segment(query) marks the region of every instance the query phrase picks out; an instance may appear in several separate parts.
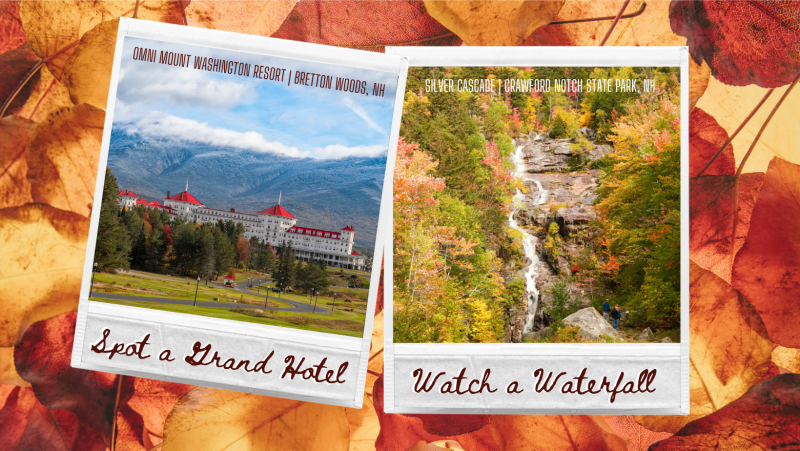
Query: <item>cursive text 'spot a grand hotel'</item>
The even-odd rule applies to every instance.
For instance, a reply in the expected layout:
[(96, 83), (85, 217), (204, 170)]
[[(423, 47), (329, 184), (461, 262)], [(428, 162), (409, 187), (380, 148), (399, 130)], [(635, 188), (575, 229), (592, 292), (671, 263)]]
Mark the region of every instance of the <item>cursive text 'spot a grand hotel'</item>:
[(189, 193), (187, 180), (186, 190), (172, 196), (168, 193), (162, 205), (156, 200), (151, 202), (137, 196), (131, 191), (120, 191), (119, 200), (121, 207), (131, 208), (137, 205), (153, 208), (199, 223), (215, 223), (220, 220), (241, 223), (245, 229), (244, 238), (249, 239), (253, 237), (268, 241), (274, 248), (284, 243), (290, 243), (297, 259), (307, 262), (311, 260), (323, 260), (327, 266), (361, 270), (365, 269), (365, 258), (353, 250), (355, 232), (352, 226), (346, 226), (337, 232), (296, 226), (297, 219), (279, 204), (253, 214), (238, 212), (234, 209), (222, 210), (207, 207)]

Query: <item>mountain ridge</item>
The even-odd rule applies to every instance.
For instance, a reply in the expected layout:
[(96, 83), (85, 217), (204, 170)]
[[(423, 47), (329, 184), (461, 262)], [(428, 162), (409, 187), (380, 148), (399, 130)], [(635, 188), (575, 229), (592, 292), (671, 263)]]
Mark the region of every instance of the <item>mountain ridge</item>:
[(227, 210), (231, 208), (248, 213), (254, 213), (277, 204), (280, 195), (282, 205), (298, 219), (297, 224), (301, 226), (337, 231), (348, 225), (354, 226), (357, 245), (374, 248), (387, 156), (371, 158), (351, 157), (334, 160), (299, 159), (223, 146), (213, 146), (196, 142), (151, 138), (117, 129), (112, 131), (109, 149), (108, 167), (116, 176), (120, 187), (150, 200), (155, 199), (162, 203), (168, 192), (175, 194), (184, 190), (189, 177), (189, 192), (209, 207)]

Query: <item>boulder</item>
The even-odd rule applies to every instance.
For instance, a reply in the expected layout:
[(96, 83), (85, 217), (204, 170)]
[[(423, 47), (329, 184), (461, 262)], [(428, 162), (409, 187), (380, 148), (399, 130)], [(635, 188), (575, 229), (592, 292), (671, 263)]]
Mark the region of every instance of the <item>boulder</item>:
[(659, 343), (672, 343), (672, 341), (669, 337), (665, 337), (660, 340), (659, 339)]
[(566, 317), (563, 321), (564, 325), (575, 326), (580, 326), (580, 336), (587, 340), (600, 340), (600, 335), (604, 334), (616, 339), (622, 339), (622, 336), (607, 322), (603, 318), (595, 308), (591, 307), (587, 307), (576, 312)]
[(654, 335), (651, 329), (649, 327), (645, 329), (644, 329), (638, 337), (637, 340), (640, 341), (650, 341), (654, 339)]
[(540, 338), (546, 338), (554, 335), (552, 330), (549, 326), (534, 332), (527, 334), (527, 336), (531, 341), (535, 341)]

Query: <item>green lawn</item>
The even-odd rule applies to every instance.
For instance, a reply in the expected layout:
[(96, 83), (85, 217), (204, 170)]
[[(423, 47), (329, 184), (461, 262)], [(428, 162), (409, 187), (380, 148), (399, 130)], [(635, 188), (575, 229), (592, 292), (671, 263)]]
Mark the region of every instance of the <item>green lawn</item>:
[[(359, 309), (360, 315), (364, 313), (367, 300), (365, 294), (363, 301), (365, 302), (345, 302), (340, 299), (336, 299), (336, 312), (340, 309)], [(290, 293), (280, 293), (279, 297), (281, 298), (313, 305), (315, 301), (307, 295)], [(317, 300), (317, 305), (330, 309), (332, 309), (334, 300), (332, 297), (319, 296)], [(260, 292), (262, 293), (266, 290), (270, 290), (271, 296), (278, 297), (278, 293), (271, 292), (271, 289), (274, 284), (272, 282), (260, 286)], [(254, 287), (248, 290), (252, 291), (256, 291), (259, 289)], [(360, 291), (351, 289), (343, 288), (346, 290)], [(334, 288), (341, 288), (339, 287), (331, 287)]]
[[(255, 293), (247, 294), (228, 288), (221, 288), (210, 285), (206, 286), (203, 280), (198, 286), (196, 280), (187, 280), (176, 277), (153, 274), (151, 278), (140, 275), (119, 273), (117, 274), (95, 273), (95, 282), (113, 283), (114, 285), (102, 287), (95, 286), (95, 291), (130, 295), (135, 296), (160, 297), (189, 300), (193, 300), (197, 288), (197, 300), (213, 302), (215, 297), (221, 302), (231, 302), (235, 300), (240, 302), (246, 300), (263, 304), (266, 298)], [(290, 307), (289, 305), (270, 298), (270, 303), (280, 307)], [(145, 292), (134, 292), (135, 289), (152, 291), (151, 293)]]
[[(266, 318), (233, 312), (228, 309), (207, 307), (198, 307), (170, 304), (162, 304), (147, 302), (125, 301), (97, 298), (90, 298), (90, 300), (104, 303), (137, 307), (155, 310), (175, 312), (238, 321), (297, 329), (328, 333), (358, 337), (362, 337), (362, 331), (337, 330), (337, 329), (295, 324), (270, 318)], [(351, 317), (346, 317), (348, 312), (342, 312), (342, 315), (323, 315), (301, 314), (305, 317), (323, 319), (327, 323), (335, 324), (336, 320), (347, 319), (354, 319), (358, 316), (363, 324), (364, 315), (355, 315)], [(300, 315), (287, 312), (268, 312), (277, 316), (297, 317)]]
[(345, 293), (351, 295), (356, 296), (367, 301), (369, 289), (356, 289), (344, 287), (333, 286), (329, 289), (338, 293)]

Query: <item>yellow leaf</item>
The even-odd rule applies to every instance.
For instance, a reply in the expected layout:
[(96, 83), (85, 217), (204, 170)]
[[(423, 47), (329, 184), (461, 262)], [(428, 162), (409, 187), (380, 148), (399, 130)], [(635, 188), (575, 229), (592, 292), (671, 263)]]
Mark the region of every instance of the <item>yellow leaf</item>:
[(689, 110), (691, 111), (705, 92), (709, 83), (711, 71), (709, 67), (704, 60), (701, 65), (696, 64), (692, 58), (689, 58)]
[(86, 103), (106, 111), (106, 109), (119, 21), (119, 18), (111, 21), (103, 22), (88, 32), (81, 38), (80, 43), (68, 61), (64, 71), (64, 79), (69, 91), (71, 99), (75, 104)]
[(14, 362), (14, 347), (0, 347), (0, 385), (16, 385), (24, 387), (30, 387), (30, 383), (24, 380), (18, 375)]
[(24, 153), (26, 145), (35, 128), (35, 123), (12, 115), (0, 119), (0, 134), (3, 138), (0, 142), (0, 208), (23, 205), (32, 201), (30, 185), (26, 177), (28, 168)]
[(12, 111), (16, 115), (36, 122), (40, 122), (52, 111), (59, 108), (73, 106), (69, 93), (65, 85), (55, 78), (47, 67), (44, 66), (39, 69), (38, 76), (34, 76), (28, 84), (32, 83), (30, 94), (24, 104), (19, 108)]
[(272, 0), (221, 2), (217, 0), (193, 0), (186, 9), (186, 17), (189, 25), (205, 28), (229, 31), (264, 36), (270, 36), (279, 28), (296, 4), (298, 0)]
[(596, 450), (617, 451), (627, 451), (627, 442), (614, 434), (603, 418), (598, 416), (528, 415), (492, 415), (490, 419), (490, 425), (493, 437), (500, 451), (568, 451), (592, 451)]
[(365, 394), (362, 409), (346, 408), (346, 414), (350, 429), (350, 434), (349, 451), (371, 451), (375, 450), (375, 442), (380, 432), (381, 427), (371, 397)]
[(691, 289), (690, 310), (691, 321), (690, 379), (691, 414), (687, 416), (637, 416), (636, 421), (649, 430), (660, 432), (675, 432), (691, 421), (715, 412), (740, 397), (763, 378), (771, 362), (772, 345), (763, 322), (755, 309), (748, 300), (721, 278), (692, 262), (690, 270)]
[(776, 346), (772, 353), (772, 362), (779, 367), (793, 373), (800, 374), (800, 349), (781, 347), (783, 346)]
[(500, 45), (513, 46), (520, 45), (537, 29), (548, 24), (564, 5), (565, 0), (548, 1), (527, 1), (521, 0), (493, 1), (425, 0), (424, 4), (429, 15), (460, 37), (466, 44), (474, 46), (495, 46)]
[[(79, 0), (45, 1), (27, 0), (20, 3), (20, 17), (28, 40), (35, 53), (46, 61), (48, 67), (55, 77), (61, 79), (63, 69), (82, 36), (100, 23), (118, 18), (122, 16), (132, 17), (136, 8), (136, 0), (83, 1)], [(182, 1), (168, 0), (141, 0), (139, 4), (136, 18), (178, 24), (183, 24), (183, 10), (186, 6)]]
[(89, 224), (88, 219), (76, 214), (40, 204), (28, 204), (24, 206), (0, 209), (0, 253), (3, 257), (3, 263), (0, 267), (0, 303), (3, 313), (0, 323), (0, 347), (14, 346), (27, 328), (33, 323), (77, 309)]
[[(747, 162), (743, 172), (766, 172), (769, 162), (776, 156), (793, 163), (800, 164), (800, 154), (795, 147), (800, 138), (800, 127), (797, 127), (797, 119), (800, 115), (800, 92), (794, 90), (785, 100), (770, 122), (760, 138)], [(709, 114), (731, 135), (739, 126), (768, 90), (754, 85), (739, 87), (725, 85), (712, 77), (703, 97), (696, 104)], [(788, 87), (777, 88), (732, 142), (738, 166), (770, 112)]]
[(213, 451), (241, 451), (257, 449), (263, 451), (344, 451), (348, 449), (349, 437), (348, 423), (344, 408), (320, 404), (207, 388), (199, 387), (182, 396), (167, 418), (164, 430), (164, 451), (196, 450)]
[[(669, 0), (647, 0), (645, 10), (641, 15), (631, 18), (621, 19), (614, 29), (606, 44), (608, 46), (673, 46), (686, 44), (686, 39), (672, 32), (669, 19)], [(601, 43), (613, 20), (603, 20), (590, 22), (545, 26), (533, 33), (524, 44), (537, 46), (556, 45), (593, 46)], [(588, 0), (568, 1), (553, 20), (561, 21), (601, 17), (615, 17), (623, 4), (623, 0), (604, 1)], [(645, 2), (641, 0), (631, 2), (626, 8), (625, 14), (635, 13)]]
[(91, 213), (105, 115), (103, 111), (89, 105), (82, 104), (69, 108), (61, 108), (51, 113), (36, 129), (27, 146), (28, 179), (31, 184), (31, 190), (34, 201), (47, 204), (60, 209), (74, 212), (86, 217)]
[(375, 315), (373, 326), (370, 352), (368, 364), (368, 369), (367, 380), (365, 388), (367, 394), (372, 396), (372, 388), (379, 375), (383, 373), (383, 367), (384, 357), (383, 353), (384, 349), (384, 312), (382, 311)]

